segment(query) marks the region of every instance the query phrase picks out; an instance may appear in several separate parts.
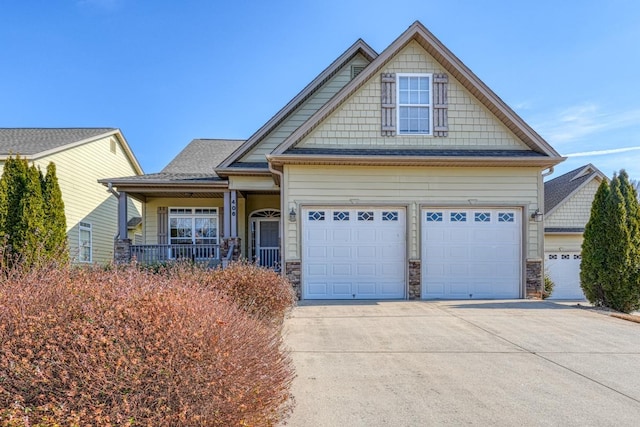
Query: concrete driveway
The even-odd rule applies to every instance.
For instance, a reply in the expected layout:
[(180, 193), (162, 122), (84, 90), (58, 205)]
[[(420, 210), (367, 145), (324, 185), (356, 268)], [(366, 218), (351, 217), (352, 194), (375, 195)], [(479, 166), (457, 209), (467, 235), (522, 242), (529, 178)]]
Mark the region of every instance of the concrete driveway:
[(293, 386), (296, 408), (287, 425), (293, 426), (426, 426), (434, 425), (529, 426), (640, 426), (640, 325), (569, 305), (549, 302), (517, 301), (359, 302), (301, 302), (286, 323), (285, 340), (291, 351), (298, 375)]

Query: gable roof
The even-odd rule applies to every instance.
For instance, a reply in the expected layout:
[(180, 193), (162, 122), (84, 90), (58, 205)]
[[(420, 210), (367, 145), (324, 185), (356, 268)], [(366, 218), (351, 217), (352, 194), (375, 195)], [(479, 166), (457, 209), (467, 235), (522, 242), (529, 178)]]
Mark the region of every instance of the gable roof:
[(141, 174), (144, 172), (120, 130), (116, 128), (0, 128), (0, 159), (5, 159), (12, 155), (19, 155), (28, 159), (35, 159), (56, 153), (77, 146), (113, 135), (119, 139), (126, 153), (137, 172)]
[(587, 164), (548, 181), (544, 183), (546, 216), (548, 216), (569, 199), (582, 188), (594, 179), (606, 179), (606, 176), (592, 164)]
[(275, 149), (268, 158), (272, 159), (287, 154), (287, 150), (291, 149), (340, 106), (382, 68), (411, 41), (416, 41), (455, 78), (508, 128), (532, 150), (547, 157), (551, 164), (556, 164), (565, 159), (555, 150), (521, 118), (431, 33), (417, 20), (360, 73)]
[[(328, 80), (332, 77), (349, 61), (358, 54), (365, 56), (369, 61), (373, 61), (378, 55), (370, 46), (361, 39), (359, 39), (324, 70), (311, 82), (257, 131), (243, 144), (234, 151), (219, 167), (221, 169), (230, 167), (246, 153), (254, 147), (273, 130), (288, 117), (303, 103), (312, 95)], [(235, 169), (238, 169), (237, 164)], [(265, 162), (265, 169), (267, 165)]]

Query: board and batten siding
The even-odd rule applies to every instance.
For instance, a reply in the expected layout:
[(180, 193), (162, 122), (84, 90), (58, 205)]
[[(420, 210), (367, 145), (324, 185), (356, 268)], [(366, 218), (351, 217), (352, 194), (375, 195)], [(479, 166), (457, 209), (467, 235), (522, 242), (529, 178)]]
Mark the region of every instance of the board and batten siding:
[(600, 184), (599, 180), (593, 179), (561, 205), (545, 218), (545, 227), (585, 227), (590, 217), (592, 204), (597, 190)]
[[(118, 139), (114, 135), (57, 152), (47, 156), (29, 160), (29, 164), (35, 164), (45, 175), (47, 165), (51, 162), (55, 163), (57, 175), (65, 207), (68, 240), (71, 259), (76, 258), (79, 252), (79, 222), (92, 223), (93, 263), (109, 263), (113, 258), (114, 238), (117, 232), (117, 217), (118, 203), (114, 196), (101, 184), (96, 180), (113, 176), (135, 176), (136, 171), (123, 149)], [(142, 204), (129, 198), (128, 217), (141, 216)], [(111, 151), (112, 142), (115, 142), (115, 153)]]
[(302, 141), (297, 147), (368, 148), (409, 148), (413, 147), (437, 149), (505, 149), (522, 150), (529, 149), (485, 107), (458, 82), (453, 75), (449, 75), (448, 94), (448, 136), (441, 138), (411, 135), (381, 136), (381, 123), (380, 94), (381, 73), (446, 73), (442, 66), (416, 42), (412, 41), (403, 49), (381, 70), (376, 74)]
[[(529, 221), (529, 213), (540, 207), (539, 198), (541, 182), (539, 168), (521, 168), (411, 167), (324, 166), (285, 166), (284, 171), (284, 206), (287, 211), (294, 207), (301, 214), (300, 206), (342, 205), (365, 206), (383, 205), (407, 206), (408, 248), (408, 259), (420, 259), (419, 226), (421, 206), (463, 206), (467, 208), (474, 206), (493, 207), (510, 206), (523, 207), (525, 228), (523, 236), (526, 246), (524, 255), (528, 258), (542, 258), (542, 223)], [(285, 260), (300, 259), (300, 236), (298, 228), (301, 221), (300, 217), (296, 222), (285, 221)]]
[(366, 66), (370, 62), (363, 56), (358, 53), (352, 60), (348, 62), (333, 76), (314, 93), (293, 113), (280, 124), (255, 147), (251, 151), (241, 158), (240, 162), (265, 162), (265, 155), (270, 153), (294, 131), (330, 99), (351, 80), (351, 66)]

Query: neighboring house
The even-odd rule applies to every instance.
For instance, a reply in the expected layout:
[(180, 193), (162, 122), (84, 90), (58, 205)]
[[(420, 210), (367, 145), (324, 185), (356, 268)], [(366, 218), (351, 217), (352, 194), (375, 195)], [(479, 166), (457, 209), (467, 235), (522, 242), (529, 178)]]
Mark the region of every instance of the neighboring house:
[[(97, 178), (112, 174), (131, 175), (142, 175), (143, 171), (120, 130), (111, 128), (0, 128), (0, 164), (9, 157), (19, 155), (46, 172), (47, 165), (52, 161), (56, 166), (57, 175), (65, 207), (68, 242), (71, 259), (81, 263), (104, 263), (112, 261), (117, 227), (118, 201), (103, 186), (97, 183)], [(130, 200), (128, 209), (132, 216), (140, 216), (141, 203)]]
[(143, 228), (144, 246), (122, 242), (121, 255), (140, 259), (189, 257), (200, 260), (226, 258), (231, 248), (264, 265), (279, 267), (290, 278), (302, 299), (520, 298), (541, 293), (544, 250), (542, 216), (544, 194), (542, 172), (565, 160), (420, 23), (415, 23), (379, 55), (360, 39), (345, 52), (246, 141), (196, 140), (161, 173), (138, 177), (105, 178), (100, 181), (144, 203)]
[(551, 180), (545, 182), (545, 206), (546, 212), (544, 224), (545, 228), (545, 271), (555, 284), (551, 299), (585, 299), (580, 284), (580, 276), (581, 250), (584, 229), (590, 217), (592, 203), (596, 192), (605, 175), (592, 164), (588, 164)]

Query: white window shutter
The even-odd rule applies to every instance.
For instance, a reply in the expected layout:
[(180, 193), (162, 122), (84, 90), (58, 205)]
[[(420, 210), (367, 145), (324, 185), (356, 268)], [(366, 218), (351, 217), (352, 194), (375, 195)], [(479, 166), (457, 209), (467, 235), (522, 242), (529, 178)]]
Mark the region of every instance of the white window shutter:
[(444, 137), (448, 136), (448, 101), (447, 97), (448, 83), (448, 74), (433, 74), (433, 118), (434, 122), (433, 133), (434, 137)]
[(160, 245), (168, 244), (167, 234), (168, 232), (168, 208), (160, 206), (157, 210), (157, 244), (162, 244)]
[(383, 73), (381, 76), (381, 132), (382, 136), (396, 136), (396, 77), (395, 73)]

